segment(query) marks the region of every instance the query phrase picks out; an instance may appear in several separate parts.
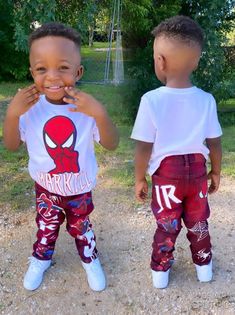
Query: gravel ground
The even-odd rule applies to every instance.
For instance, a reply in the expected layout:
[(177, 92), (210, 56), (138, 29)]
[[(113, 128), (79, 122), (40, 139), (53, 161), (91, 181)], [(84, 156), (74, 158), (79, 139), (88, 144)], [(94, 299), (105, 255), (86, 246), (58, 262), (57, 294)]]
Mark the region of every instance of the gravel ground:
[(172, 268), (169, 287), (163, 290), (153, 289), (149, 264), (152, 238), (155, 228), (155, 222), (148, 205), (140, 206), (135, 203), (132, 190), (126, 188), (114, 187), (113, 182), (100, 179), (94, 194), (94, 201), (96, 208), (91, 218), (97, 237), (97, 242), (101, 260), (106, 272), (108, 285), (105, 291), (96, 293), (89, 290), (86, 280), (85, 275), (75, 249), (74, 241), (65, 231), (65, 225), (61, 229), (52, 266), (45, 275), (44, 282), (38, 290), (31, 292), (27, 292), (22, 285), (23, 276), (27, 268), (27, 258), (31, 253), (31, 248), (35, 238), (34, 207), (22, 213), (13, 214), (8, 208), (0, 210), (0, 314), (15, 315), (37, 314), (58, 315), (103, 314), (108, 315), (137, 314), (235, 314), (235, 211), (234, 207), (235, 195), (235, 181), (227, 178), (222, 178), (220, 192), (210, 197), (211, 212), (210, 225), (213, 247), (214, 278), (212, 282), (202, 284), (197, 281), (194, 267), (191, 260), (185, 227), (181, 232), (176, 244), (175, 263)]

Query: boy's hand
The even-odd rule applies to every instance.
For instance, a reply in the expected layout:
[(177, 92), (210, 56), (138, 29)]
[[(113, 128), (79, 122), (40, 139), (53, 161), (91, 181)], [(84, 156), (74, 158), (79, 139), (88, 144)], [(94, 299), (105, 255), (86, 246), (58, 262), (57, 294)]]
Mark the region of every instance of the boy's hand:
[(72, 87), (65, 87), (65, 91), (69, 97), (64, 97), (63, 100), (67, 103), (74, 104), (76, 107), (68, 109), (72, 112), (79, 112), (87, 115), (92, 117), (96, 120), (96, 124), (98, 128), (100, 137), (100, 144), (105, 148), (109, 150), (113, 150), (117, 147), (119, 140), (118, 132), (116, 128), (109, 117), (107, 112), (103, 105), (90, 95), (86, 93), (79, 91)]
[(105, 110), (101, 103), (96, 100), (95, 98), (88, 94), (76, 89), (72, 87), (65, 87), (65, 92), (71, 97), (64, 97), (63, 100), (67, 103), (73, 104), (77, 107), (68, 109), (73, 112), (80, 112), (92, 117), (96, 119), (97, 118), (106, 114)]
[(142, 202), (146, 201), (148, 193), (148, 184), (146, 178), (143, 179), (143, 180), (136, 182), (135, 187), (135, 195), (138, 201)]
[(21, 143), (19, 128), (19, 117), (26, 112), (38, 101), (39, 97), (39, 93), (37, 90), (35, 85), (30, 86), (23, 89), (19, 89), (9, 105), (7, 109), (6, 116), (4, 121), (3, 132), (3, 137), (6, 148), (13, 151), (17, 150)]
[(209, 194), (215, 193), (218, 190), (220, 182), (220, 175), (218, 174), (216, 174), (211, 171), (208, 174), (208, 179), (211, 181), (208, 191)]
[(39, 97), (39, 93), (37, 90), (35, 85), (34, 84), (30, 86), (22, 89), (19, 89), (18, 91), (12, 100), (8, 108), (8, 112), (12, 114), (16, 117), (19, 117), (26, 112), (38, 101)]

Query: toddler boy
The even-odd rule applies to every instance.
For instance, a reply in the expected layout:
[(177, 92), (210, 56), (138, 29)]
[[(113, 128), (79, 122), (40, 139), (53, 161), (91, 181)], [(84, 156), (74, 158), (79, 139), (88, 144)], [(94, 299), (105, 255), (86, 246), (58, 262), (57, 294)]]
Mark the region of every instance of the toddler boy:
[[(207, 194), (217, 192), (220, 182), (221, 160), (221, 146), (220, 137), (222, 133), (220, 125), (218, 121), (215, 101), (212, 95), (192, 85), (190, 78), (193, 71), (197, 68), (201, 54), (203, 42), (203, 34), (199, 25), (189, 17), (183, 16), (174, 16), (160, 23), (154, 30), (154, 61), (156, 77), (165, 85), (156, 89), (148, 92), (142, 97), (131, 137), (136, 140), (135, 161), (135, 193), (138, 201), (143, 201), (147, 198), (148, 187), (145, 175), (147, 169), (152, 178), (152, 198), (151, 207), (157, 222), (157, 228), (154, 236), (151, 263), (153, 285), (157, 288), (165, 288), (168, 284), (170, 269), (174, 260), (173, 253), (176, 239), (181, 229), (181, 220), (183, 220), (188, 231), (187, 236), (199, 281), (208, 283), (212, 278), (212, 258), (210, 237), (208, 227), (209, 208)], [(207, 176), (206, 161), (209, 156), (211, 163), (211, 170)], [(210, 181), (210, 186), (207, 190), (207, 177)]]

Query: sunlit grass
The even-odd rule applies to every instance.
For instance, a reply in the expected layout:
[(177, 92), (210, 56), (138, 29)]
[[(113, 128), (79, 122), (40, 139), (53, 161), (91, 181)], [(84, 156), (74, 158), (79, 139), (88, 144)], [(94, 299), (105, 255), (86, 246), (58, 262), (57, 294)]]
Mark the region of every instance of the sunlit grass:
[(22, 88), (26, 86), (31, 84), (33, 82), (18, 82), (14, 83), (8, 82), (2, 82), (0, 85), (0, 101), (7, 99), (15, 95), (15, 94), (19, 88)]
[(230, 127), (223, 128), (222, 144), (223, 150), (223, 159), (222, 170), (225, 175), (227, 175), (235, 177), (235, 126), (228, 126)]
[(232, 99), (229, 99), (225, 101), (220, 102), (218, 106), (219, 111), (225, 111), (234, 110), (235, 112), (235, 98), (230, 98)]

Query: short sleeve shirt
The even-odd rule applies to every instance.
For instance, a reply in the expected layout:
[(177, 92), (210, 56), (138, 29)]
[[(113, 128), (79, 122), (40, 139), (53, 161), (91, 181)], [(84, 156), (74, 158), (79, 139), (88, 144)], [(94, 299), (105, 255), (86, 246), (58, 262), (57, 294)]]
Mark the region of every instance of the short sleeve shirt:
[(100, 138), (97, 126), (93, 118), (78, 112), (72, 112), (67, 109), (75, 105), (70, 104), (62, 105), (55, 105), (48, 102), (45, 98), (45, 96), (41, 96), (38, 102), (28, 111), (20, 117), (20, 130), (21, 140), (26, 143), (29, 157), (28, 169), (31, 176), (37, 183), (49, 191), (53, 193), (65, 196), (80, 194), (89, 191), (94, 187), (96, 182), (97, 164), (94, 149), (94, 141), (99, 142)]
[(218, 119), (215, 99), (212, 95), (194, 86), (193, 87), (180, 89), (165, 87), (161, 87), (146, 93), (142, 97), (134, 126), (132, 131), (131, 138), (137, 140), (150, 143), (154, 143), (148, 169), (149, 174), (152, 175), (157, 169), (164, 158), (168, 156), (195, 153), (202, 153), (207, 160), (209, 151), (204, 142), (208, 138), (215, 138), (221, 136), (222, 132)]

